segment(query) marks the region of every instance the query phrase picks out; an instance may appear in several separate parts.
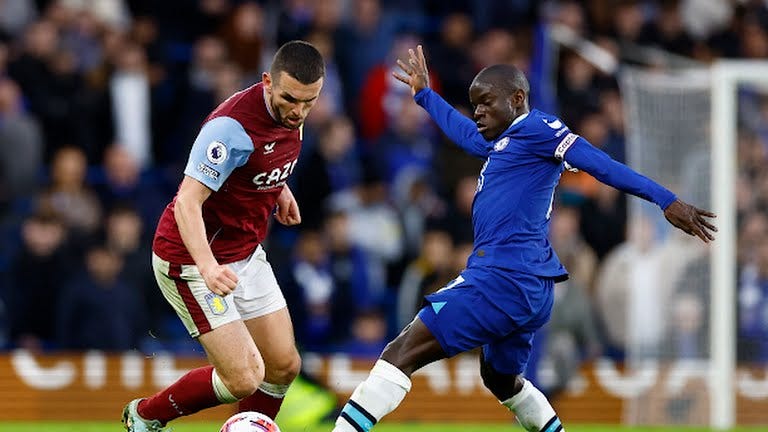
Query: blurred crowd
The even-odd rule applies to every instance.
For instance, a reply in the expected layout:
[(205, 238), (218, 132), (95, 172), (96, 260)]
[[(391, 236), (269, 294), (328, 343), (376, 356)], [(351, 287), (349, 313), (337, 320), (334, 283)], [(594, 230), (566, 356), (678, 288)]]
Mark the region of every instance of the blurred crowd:
[[(533, 106), (554, 112), (581, 135), (619, 161), (625, 161), (625, 128), (621, 93), (615, 76), (566, 48), (553, 55), (545, 30), (554, 23), (594, 42), (620, 62), (637, 63), (637, 47), (650, 47), (672, 58), (689, 58), (704, 64), (720, 57), (768, 58), (768, 8), (765, 1), (674, 0), (568, 1), (498, 0), (184, 0), (21, 0), (0, 2), (0, 282), (2, 346), (47, 350), (85, 349), (199, 352), (154, 284), (150, 263), (150, 244), (158, 216), (176, 191), (191, 145), (204, 117), (229, 95), (260, 80), (277, 46), (291, 39), (304, 39), (316, 45), (328, 61), (324, 90), (305, 127), (302, 156), (290, 182), (305, 220), (298, 229), (274, 225), (264, 246), (287, 299), (302, 350), (373, 356), (418, 310), (422, 296), (448, 283), (463, 267), (472, 247), (471, 207), (481, 161), (469, 157), (445, 139), (411, 97), (409, 89), (391, 78), (395, 59), (419, 42), (425, 45), (433, 86), (451, 103), (469, 113), (467, 87), (480, 68), (497, 63), (512, 63), (529, 73)], [(658, 267), (629, 272), (644, 245), (627, 232), (627, 199), (583, 173), (568, 173), (561, 180), (551, 227), (551, 240), (572, 278), (558, 286), (553, 320), (540, 339), (540, 355), (552, 357), (565, 372), (580, 361), (599, 355), (623, 357), (634, 327), (626, 317), (637, 294), (630, 286), (654, 286), (647, 271), (664, 271)], [(768, 169), (768, 98), (757, 98), (745, 114), (739, 137), (739, 332), (746, 346), (742, 360), (768, 361)], [(673, 313), (683, 334), (687, 327), (704, 328), (706, 301), (679, 293)], [(676, 349), (685, 357), (704, 354), (702, 341), (681, 337)], [(628, 273), (639, 274), (632, 284), (625, 281)], [(690, 265), (678, 273), (699, 271)]]

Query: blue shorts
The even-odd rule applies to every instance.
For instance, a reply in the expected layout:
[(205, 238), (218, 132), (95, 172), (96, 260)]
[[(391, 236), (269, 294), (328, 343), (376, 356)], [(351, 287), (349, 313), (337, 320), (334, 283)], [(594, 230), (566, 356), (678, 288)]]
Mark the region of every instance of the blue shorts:
[(440, 290), (425, 297), (425, 305), (417, 315), (426, 325), (449, 357), (482, 346), (484, 358), (497, 372), (507, 374), (520, 374), (525, 370), (530, 354), (534, 333), (549, 320), (554, 298), (554, 279), (519, 272), (495, 268), (471, 268), (465, 270), (455, 279)]

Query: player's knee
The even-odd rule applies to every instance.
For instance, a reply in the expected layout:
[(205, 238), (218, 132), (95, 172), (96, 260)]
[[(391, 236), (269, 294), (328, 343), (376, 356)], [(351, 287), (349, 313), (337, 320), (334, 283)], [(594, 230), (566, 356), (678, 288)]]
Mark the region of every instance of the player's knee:
[(261, 370), (248, 372), (235, 379), (230, 390), (233, 395), (239, 399), (241, 399), (249, 396), (256, 392), (264, 379), (264, 372), (262, 368)]
[(492, 391), (492, 387), (494, 387), (495, 383), (494, 381), (495, 377), (495, 370), (487, 363), (481, 359), (480, 373), (485, 387)]
[(263, 360), (259, 357), (249, 364), (234, 368), (223, 374), (219, 374), (222, 380), (232, 395), (239, 399), (249, 396), (255, 392), (264, 380), (265, 374), (265, 369)]
[(521, 375), (512, 375), (499, 373), (488, 362), (481, 361), (480, 373), (485, 387), (501, 401), (507, 400), (522, 390), (524, 381)]
[(272, 370), (269, 371), (270, 375), (270, 381), (274, 381), (273, 384), (289, 384), (299, 375), (301, 368), (301, 358), (298, 352), (294, 351), (291, 355), (285, 356), (280, 359), (279, 362), (272, 366)]
[(382, 359), (396, 367), (409, 376), (412, 372), (411, 367), (405, 360), (405, 356), (403, 354), (403, 341), (399, 336), (386, 345), (380, 357)]

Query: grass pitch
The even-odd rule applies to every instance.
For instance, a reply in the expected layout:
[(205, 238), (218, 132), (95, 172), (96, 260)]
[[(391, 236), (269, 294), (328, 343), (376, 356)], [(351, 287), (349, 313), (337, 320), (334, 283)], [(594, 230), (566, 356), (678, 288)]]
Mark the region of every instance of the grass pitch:
[[(454, 424), (450, 425), (402, 423), (384, 423), (375, 427), (372, 431), (379, 432), (523, 432), (522, 428), (515, 424), (492, 425), (488, 424)], [(119, 422), (98, 423), (94, 422), (28, 423), (20, 423), (0, 422), (0, 432), (112, 432), (120, 432), (124, 430)], [(597, 426), (587, 425), (567, 425), (567, 432), (670, 432), (674, 431), (685, 432), (710, 432), (708, 428), (666, 427), (625, 427), (606, 425)], [(205, 423), (177, 422), (172, 425), (169, 432), (217, 432), (220, 425), (213, 423)], [(331, 432), (332, 424), (328, 423), (318, 426), (313, 426), (301, 429), (283, 429), (282, 432)], [(766, 429), (764, 426), (754, 428), (736, 428), (731, 432), (755, 432)]]

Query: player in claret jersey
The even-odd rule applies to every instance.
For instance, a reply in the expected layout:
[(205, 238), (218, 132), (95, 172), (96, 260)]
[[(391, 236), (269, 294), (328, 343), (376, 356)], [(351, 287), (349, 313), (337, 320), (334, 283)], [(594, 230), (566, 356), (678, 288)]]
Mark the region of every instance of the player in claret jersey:
[(285, 181), (294, 169), (301, 147), (303, 122), (317, 100), (322, 87), (325, 69), (321, 54), (311, 45), (300, 40), (285, 43), (276, 53), (269, 72), (263, 73), (261, 82), (231, 96), (212, 112), (205, 121), (193, 145), (179, 190), (161, 217), (154, 237), (152, 264), (161, 291), (180, 317), (190, 334), (203, 345), (211, 365), (190, 371), (169, 387), (150, 397), (131, 401), (123, 410), (123, 423), (129, 432), (158, 431), (169, 421), (219, 404), (239, 401), (240, 411), (258, 411), (275, 418), (288, 387), (300, 370), (300, 358), (295, 345), (292, 323), (283, 296), (260, 244), (265, 236), (269, 217), (273, 214), (281, 224), (294, 225), (301, 221), (299, 208)]
[(527, 431), (562, 432), (563, 425), (544, 395), (521, 376), (529, 358), (533, 334), (549, 319), (553, 301), (553, 284), (568, 276), (548, 241), (549, 222), (555, 188), (563, 171), (570, 166), (584, 170), (603, 182), (657, 204), (673, 225), (708, 242), (715, 228), (705, 218), (713, 215), (681, 201), (669, 190), (615, 161), (573, 132), (557, 118), (528, 106), (529, 84), (522, 72), (510, 65), (495, 65), (482, 70), (473, 80), (469, 92), (474, 121), (460, 114), (429, 88), (426, 60), (419, 45), (417, 52), (411, 50), (409, 62), (397, 61), (405, 75), (396, 73), (395, 77), (410, 86), (416, 102), (425, 109), (451, 140), (470, 154), (486, 160), (479, 176), (473, 207), (474, 249), (463, 272), (441, 290), (425, 297), (425, 306), (395, 340), (388, 344), (366, 380), (357, 387), (336, 422), (335, 432), (364, 432), (372, 428), (380, 419), (398, 406), (411, 386), (410, 376), (416, 370), (432, 362), (482, 346), (480, 370), (485, 386), (508, 408)]

